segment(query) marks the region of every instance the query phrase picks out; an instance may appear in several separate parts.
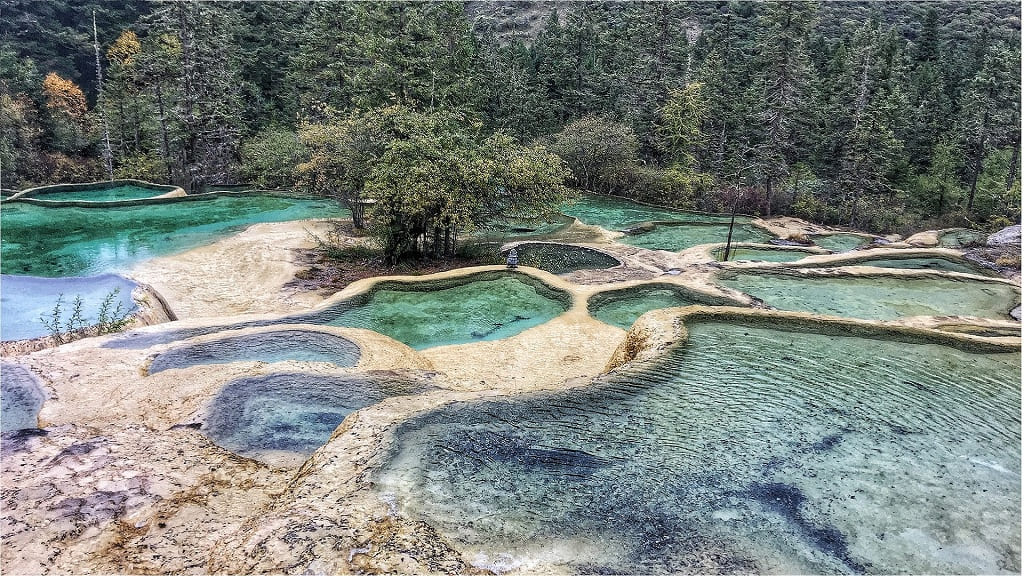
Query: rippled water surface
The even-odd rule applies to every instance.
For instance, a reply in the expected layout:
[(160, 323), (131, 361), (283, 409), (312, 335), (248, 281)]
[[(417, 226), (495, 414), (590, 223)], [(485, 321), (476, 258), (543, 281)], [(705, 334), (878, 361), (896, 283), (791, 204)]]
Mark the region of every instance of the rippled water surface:
[(38, 424), (37, 417), (46, 397), (45, 393), (31, 372), (25, 368), (16, 364), (3, 362), (0, 365), (0, 431), (4, 432), (30, 428), (36, 428)]
[(401, 513), (428, 521), (469, 553), (479, 566), (508, 568), (555, 564), (583, 573), (767, 572), (772, 573), (1020, 573), (1020, 354), (973, 354), (943, 346), (794, 332), (739, 325), (700, 323), (690, 326), (690, 343), (672, 352), (655, 369), (619, 371), (591, 388), (521, 400), (452, 405), (404, 424), (397, 433), (397, 447), (377, 476), (379, 492), (395, 496)]
[(304, 330), (283, 330), (229, 337), (208, 342), (194, 344), (172, 349), (158, 355), (150, 365), (149, 373), (156, 373), (165, 370), (205, 364), (218, 364), (242, 361), (278, 362), (287, 360), (327, 362), (342, 366), (354, 366), (359, 359), (360, 351), (357, 345), (346, 338), (321, 332)]
[(1003, 283), (962, 280), (925, 278), (796, 276), (778, 274), (734, 273), (721, 274), (718, 283), (741, 291), (764, 300), (769, 305), (775, 308), (865, 319), (890, 320), (907, 316), (930, 316), (961, 315), (988, 318), (1009, 319), (1009, 311), (1020, 302), (1019, 293), (1011, 286)]

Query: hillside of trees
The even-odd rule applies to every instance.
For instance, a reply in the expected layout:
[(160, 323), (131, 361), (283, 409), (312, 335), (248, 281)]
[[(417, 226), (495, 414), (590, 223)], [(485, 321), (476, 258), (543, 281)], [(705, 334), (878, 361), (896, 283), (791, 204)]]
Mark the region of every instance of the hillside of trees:
[[(127, 177), (178, 184), (191, 191), (234, 181), (339, 194), (350, 200), (384, 197), (381, 186), (407, 190), (411, 158), (438, 167), (422, 178), (444, 191), (418, 200), (435, 207), (422, 241), (447, 250), (440, 221), (491, 208), (486, 187), (517, 185), (524, 198), (544, 197), (522, 174), (560, 188), (562, 175), (575, 188), (699, 210), (783, 214), (882, 232), (961, 225), (995, 228), (1020, 220), (1020, 9), (1018, 2), (494, 2), (241, 2), (56, 0), (51, 2), (1, 0), (0, 5), (0, 187)], [(464, 192), (480, 202), (462, 209), (440, 201)], [(381, 128), (383, 116), (406, 119)]]

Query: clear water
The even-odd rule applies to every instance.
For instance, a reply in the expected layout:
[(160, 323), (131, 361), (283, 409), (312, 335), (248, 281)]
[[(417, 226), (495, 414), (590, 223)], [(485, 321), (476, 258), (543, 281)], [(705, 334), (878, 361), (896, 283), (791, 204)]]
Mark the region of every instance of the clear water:
[[(813, 254), (799, 250), (770, 249), (766, 248), (734, 248), (730, 250), (729, 261), (752, 261), (775, 262), (788, 262), (800, 260)], [(713, 253), (720, 261), (724, 255), (724, 247), (713, 251)]]
[(945, 247), (958, 248), (978, 243), (985, 244), (988, 235), (980, 231), (965, 229), (947, 231), (939, 236), (939, 245)]
[(304, 330), (283, 330), (231, 337), (175, 348), (162, 353), (155, 357), (149, 368), (150, 374), (170, 369), (177, 369), (206, 364), (221, 364), (242, 361), (280, 362), (289, 360), (332, 363), (345, 367), (353, 366), (358, 362), (360, 351), (357, 345), (346, 338), (321, 332)]
[(423, 386), (395, 378), (372, 377), (367, 375), (321, 376), (299, 373), (283, 373), (237, 379), (226, 384), (213, 400), (201, 428), (208, 437), (221, 447), (241, 455), (253, 457), (267, 451), (285, 451), (307, 456), (328, 440), (331, 434), (350, 412), (372, 405), (390, 396), (418, 393), (424, 390)]
[(1, 269), (4, 274), (30, 275), (50, 277), (81, 276), (124, 270), (136, 263), (150, 258), (179, 252), (211, 242), (253, 223), (283, 221), (322, 217), (338, 217), (347, 213), (334, 201), (248, 195), (127, 207), (97, 208), (55, 208), (18, 203), (1, 205), (0, 217), (3, 233)]
[(551, 288), (526, 274), (510, 272), (486, 272), (456, 279), (410, 283), (382, 282), (370, 292), (313, 313), (288, 316), (276, 320), (247, 322), (232, 325), (161, 331), (148, 334), (129, 333), (123, 337), (105, 343), (104, 347), (137, 349), (207, 334), (227, 329), (298, 323), (365, 328), (387, 335), (416, 349), (506, 338), (550, 320), (567, 310), (572, 302), (568, 293)]
[(595, 294), (588, 301), (588, 312), (596, 319), (619, 328), (628, 329), (643, 314), (651, 310), (700, 304), (707, 305), (743, 305), (724, 298), (719, 298), (695, 292), (682, 287), (666, 284), (648, 284), (640, 286)]
[(69, 201), (74, 200), (97, 201), (109, 201), (143, 199), (163, 195), (170, 190), (164, 191), (130, 185), (124, 185), (105, 189), (89, 189), (73, 190), (39, 194), (31, 196), (31, 198), (54, 201)]
[(82, 297), (82, 312), (87, 326), (97, 324), (99, 310), (103, 302), (115, 289), (119, 291), (112, 301), (111, 314), (119, 303), (124, 312), (132, 312), (138, 307), (130, 295), (137, 284), (125, 278), (112, 274), (87, 277), (50, 278), (6, 275), (0, 275), (0, 337), (3, 341), (29, 339), (50, 334), (39, 317), (44, 316), (49, 320), (58, 300), (62, 295), (62, 324), (71, 317), (75, 296)]
[[(730, 215), (715, 215), (701, 214), (643, 205), (630, 200), (608, 196), (585, 194), (573, 202), (563, 205), (562, 213), (576, 218), (585, 224), (599, 226), (608, 230), (620, 230), (643, 222), (662, 221), (711, 222), (729, 222)], [(749, 218), (737, 217), (737, 222), (750, 222)]]
[(365, 303), (339, 312), (325, 323), (329, 325), (365, 328), (387, 335), (416, 349), (506, 338), (543, 323), (563, 313), (567, 308), (567, 300), (551, 289), (547, 289), (535, 283), (523, 281), (522, 275), (507, 275), (489, 280), (476, 280), (444, 287), (411, 285), (387, 287), (373, 291)]
[[(695, 224), (670, 225), (664, 224), (655, 226), (651, 231), (632, 235), (628, 235), (620, 239), (621, 242), (631, 245), (654, 250), (680, 251), (697, 245), (715, 243), (724, 243), (728, 240), (729, 224)], [(732, 237), (732, 242), (762, 243), (772, 238), (772, 235), (748, 223), (740, 224), (738, 220), (734, 227)]]
[(1008, 319), (1010, 311), (1020, 302), (1019, 293), (1011, 286), (1001, 283), (951, 279), (883, 277), (865, 277), (791, 276), (780, 274), (737, 273), (729, 272), (719, 276), (718, 283), (764, 300), (767, 305), (780, 309), (875, 320), (890, 320), (907, 316), (930, 316), (961, 315), (988, 318)]
[[(535, 267), (556, 274), (563, 274), (586, 269), (603, 269), (617, 266), (621, 263), (615, 258), (602, 252), (585, 247), (562, 244), (544, 243), (524, 243), (516, 246), (519, 261), (519, 265)], [(505, 263), (508, 251), (501, 254), (500, 263)]]
[(516, 400), (453, 404), (400, 426), (394, 451), (375, 477), (379, 494), (395, 498), (402, 514), (428, 521), (483, 566), (529, 570), (538, 563), (560, 565), (581, 573), (1020, 573), (1020, 354), (972, 354), (944, 346), (784, 331), (750, 326), (702, 323), (689, 326), (691, 340), (652, 368), (617, 372), (589, 388)]
[(533, 239), (558, 236), (560, 232), (572, 223), (572, 219), (564, 215), (558, 214), (550, 217), (535, 220), (499, 223), (492, 223), (488, 227), (472, 231), (468, 236), (476, 243), (497, 242), (502, 243), (518, 239)]
[(16, 364), (5, 362), (0, 362), (0, 431), (4, 432), (38, 427), (38, 414), (46, 398), (45, 392), (30, 371), (23, 367)]
[(995, 271), (966, 262), (934, 257), (927, 258), (873, 258), (851, 262), (845, 265), (859, 265), (885, 268), (906, 269), (922, 269), (949, 272), (958, 272), (994, 276), (998, 275)]
[(868, 238), (853, 234), (843, 234), (822, 235), (813, 235), (809, 238), (818, 246), (834, 252), (845, 252), (850, 251), (867, 244), (872, 241)]

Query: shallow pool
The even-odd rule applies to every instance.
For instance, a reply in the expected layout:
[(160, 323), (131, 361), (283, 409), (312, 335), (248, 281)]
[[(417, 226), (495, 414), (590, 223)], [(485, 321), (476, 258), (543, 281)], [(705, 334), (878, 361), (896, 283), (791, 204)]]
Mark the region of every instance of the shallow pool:
[[(538, 268), (556, 274), (564, 274), (579, 270), (592, 269), (602, 269), (614, 267), (621, 263), (615, 258), (602, 252), (587, 247), (552, 243), (522, 243), (515, 247), (517, 252), (520, 265)], [(500, 263), (504, 263), (508, 253), (507, 250), (501, 254)]]
[(256, 458), (266, 452), (287, 452), (307, 456), (326, 442), (348, 414), (381, 401), (387, 397), (422, 392), (424, 387), (399, 378), (362, 375), (323, 376), (300, 373), (282, 373), (236, 379), (224, 386), (210, 404), (200, 430), (221, 447), (241, 455)]
[[(815, 254), (814, 253), (793, 249), (747, 248), (741, 247), (730, 249), (729, 261), (752, 261), (775, 262), (789, 262), (799, 260)], [(724, 247), (713, 250), (713, 254), (717, 259), (721, 260), (724, 253)]]
[(907, 316), (935, 316), (956, 315), (1008, 319), (1010, 310), (1020, 302), (1019, 292), (1009, 285), (1001, 283), (955, 279), (878, 276), (867, 277), (811, 275), (803, 276), (763, 273), (726, 272), (719, 275), (718, 283), (741, 291), (761, 299), (770, 306), (780, 309), (875, 320), (890, 320)]
[[(618, 241), (631, 245), (654, 250), (680, 251), (697, 245), (715, 243), (725, 243), (729, 237), (729, 224), (685, 223), (687, 224), (659, 224), (649, 231), (624, 236)], [(733, 229), (732, 242), (762, 243), (772, 238), (771, 234), (751, 224), (737, 222)]]
[(223, 330), (282, 324), (311, 324), (365, 328), (387, 335), (416, 349), (506, 338), (548, 321), (566, 311), (571, 305), (571, 296), (523, 273), (498, 271), (481, 273), (451, 279), (416, 282), (382, 281), (370, 291), (315, 312), (288, 316), (278, 319), (247, 322), (230, 325), (160, 331), (147, 334), (129, 334), (105, 343), (103, 347), (137, 349), (212, 333)]
[(51, 277), (80, 276), (123, 270), (140, 261), (185, 250), (211, 242), (250, 224), (327, 217), (338, 217), (347, 213), (334, 200), (317, 200), (258, 195), (246, 195), (153, 204), (143, 206), (98, 208), (68, 208), (46, 207), (20, 203), (4, 204), (0, 210), (0, 224), (3, 228), (2, 257), (2, 273)]
[(917, 269), (967, 273), (981, 275), (998, 276), (998, 272), (970, 262), (937, 257), (921, 257), (919, 258), (873, 258), (840, 264), (854, 266), (868, 266), (899, 269)]
[(111, 297), (108, 318), (120, 304), (123, 313), (135, 312), (137, 306), (131, 296), (136, 284), (130, 280), (114, 274), (107, 274), (87, 277), (52, 278), (6, 275), (0, 275), (0, 337), (3, 341), (29, 339), (49, 335), (49, 331), (41, 319), (51, 320), (59, 298), (62, 302), (58, 321), (62, 326), (71, 318), (76, 297), (81, 297), (83, 324), (87, 326), (96, 325), (102, 302)]
[(975, 244), (985, 244), (988, 235), (981, 231), (966, 229), (957, 229), (942, 233), (939, 237), (939, 245), (944, 247), (959, 248)]
[(76, 201), (80, 200), (91, 201), (109, 201), (130, 200), (150, 198), (168, 193), (171, 189), (161, 190), (131, 185), (122, 185), (114, 187), (47, 192), (41, 192), (28, 197), (34, 199), (52, 201)]
[(811, 240), (817, 245), (833, 252), (845, 252), (850, 251), (867, 244), (871, 242), (871, 239), (860, 235), (839, 233), (840, 234), (822, 235), (811, 235)]
[(356, 344), (345, 338), (327, 333), (309, 330), (280, 330), (229, 337), (172, 349), (155, 356), (147, 372), (151, 374), (170, 369), (177, 369), (206, 364), (219, 364), (243, 361), (280, 362), (289, 360), (315, 362), (326, 362), (345, 367), (354, 366), (358, 361), (361, 351)]
[(568, 309), (569, 296), (523, 274), (494, 274), (476, 278), (454, 279), (450, 281), (403, 284), (387, 283), (373, 290), (366, 297), (318, 314), (308, 320), (329, 325), (365, 328), (387, 335), (416, 349), (506, 338), (548, 321)]
[(29, 370), (17, 364), (5, 362), (0, 362), (0, 431), (4, 432), (23, 429), (34, 428), (38, 426), (38, 414), (46, 398), (45, 392)]
[(428, 522), (456, 544), (478, 568), (531, 570), (552, 565), (577, 573), (1018, 573), (1020, 569), (1020, 353), (972, 354), (945, 346), (784, 331), (744, 325), (700, 323), (689, 325), (690, 340), (651, 368), (620, 371), (585, 389), (522, 399), (451, 405), (400, 426), (394, 450), (374, 479), (380, 496), (395, 500), (401, 514)]
[[(731, 215), (720, 215), (702, 214), (645, 205), (626, 199), (609, 196), (590, 194), (583, 194), (574, 202), (563, 205), (562, 212), (579, 220), (585, 224), (599, 226), (608, 230), (621, 230), (642, 222), (659, 221), (717, 222), (728, 222)], [(749, 221), (748, 218), (738, 217), (736, 221)]]
[(588, 301), (588, 311), (592, 316), (601, 321), (620, 328), (627, 329), (643, 314), (651, 310), (700, 304), (705, 305), (727, 305), (740, 306), (744, 304), (722, 297), (715, 297), (670, 284), (648, 284), (595, 294)]

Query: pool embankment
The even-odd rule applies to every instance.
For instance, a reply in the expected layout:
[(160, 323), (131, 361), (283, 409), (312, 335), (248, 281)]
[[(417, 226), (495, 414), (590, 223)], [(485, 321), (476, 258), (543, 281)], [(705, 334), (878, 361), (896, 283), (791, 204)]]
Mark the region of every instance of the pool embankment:
[(801, 312), (730, 307), (713, 307), (694, 305), (678, 308), (655, 309), (642, 315), (632, 326), (606, 366), (607, 373), (629, 363), (651, 361), (674, 348), (685, 344), (687, 339), (686, 322), (691, 321), (716, 321), (765, 326), (777, 329), (841, 336), (853, 336), (891, 340), (908, 343), (939, 344), (974, 353), (1020, 352), (1021, 340), (1020, 336), (987, 337), (967, 332), (942, 331), (940, 320), (933, 327), (911, 326), (896, 323), (833, 317)]
[[(135, 179), (118, 179), (107, 181), (84, 183), (58, 184), (40, 186), (22, 190), (5, 199), (4, 202), (25, 202), (43, 206), (60, 207), (109, 207), (138, 205), (169, 200), (173, 198), (182, 198), (187, 197), (186, 192), (181, 187), (170, 185), (163, 185)], [(114, 189), (122, 187), (131, 187), (152, 190), (153, 196), (146, 198), (136, 198), (119, 200), (97, 201), (77, 199), (73, 200), (47, 199), (39, 196), (59, 195), (64, 192), (100, 191)]]

